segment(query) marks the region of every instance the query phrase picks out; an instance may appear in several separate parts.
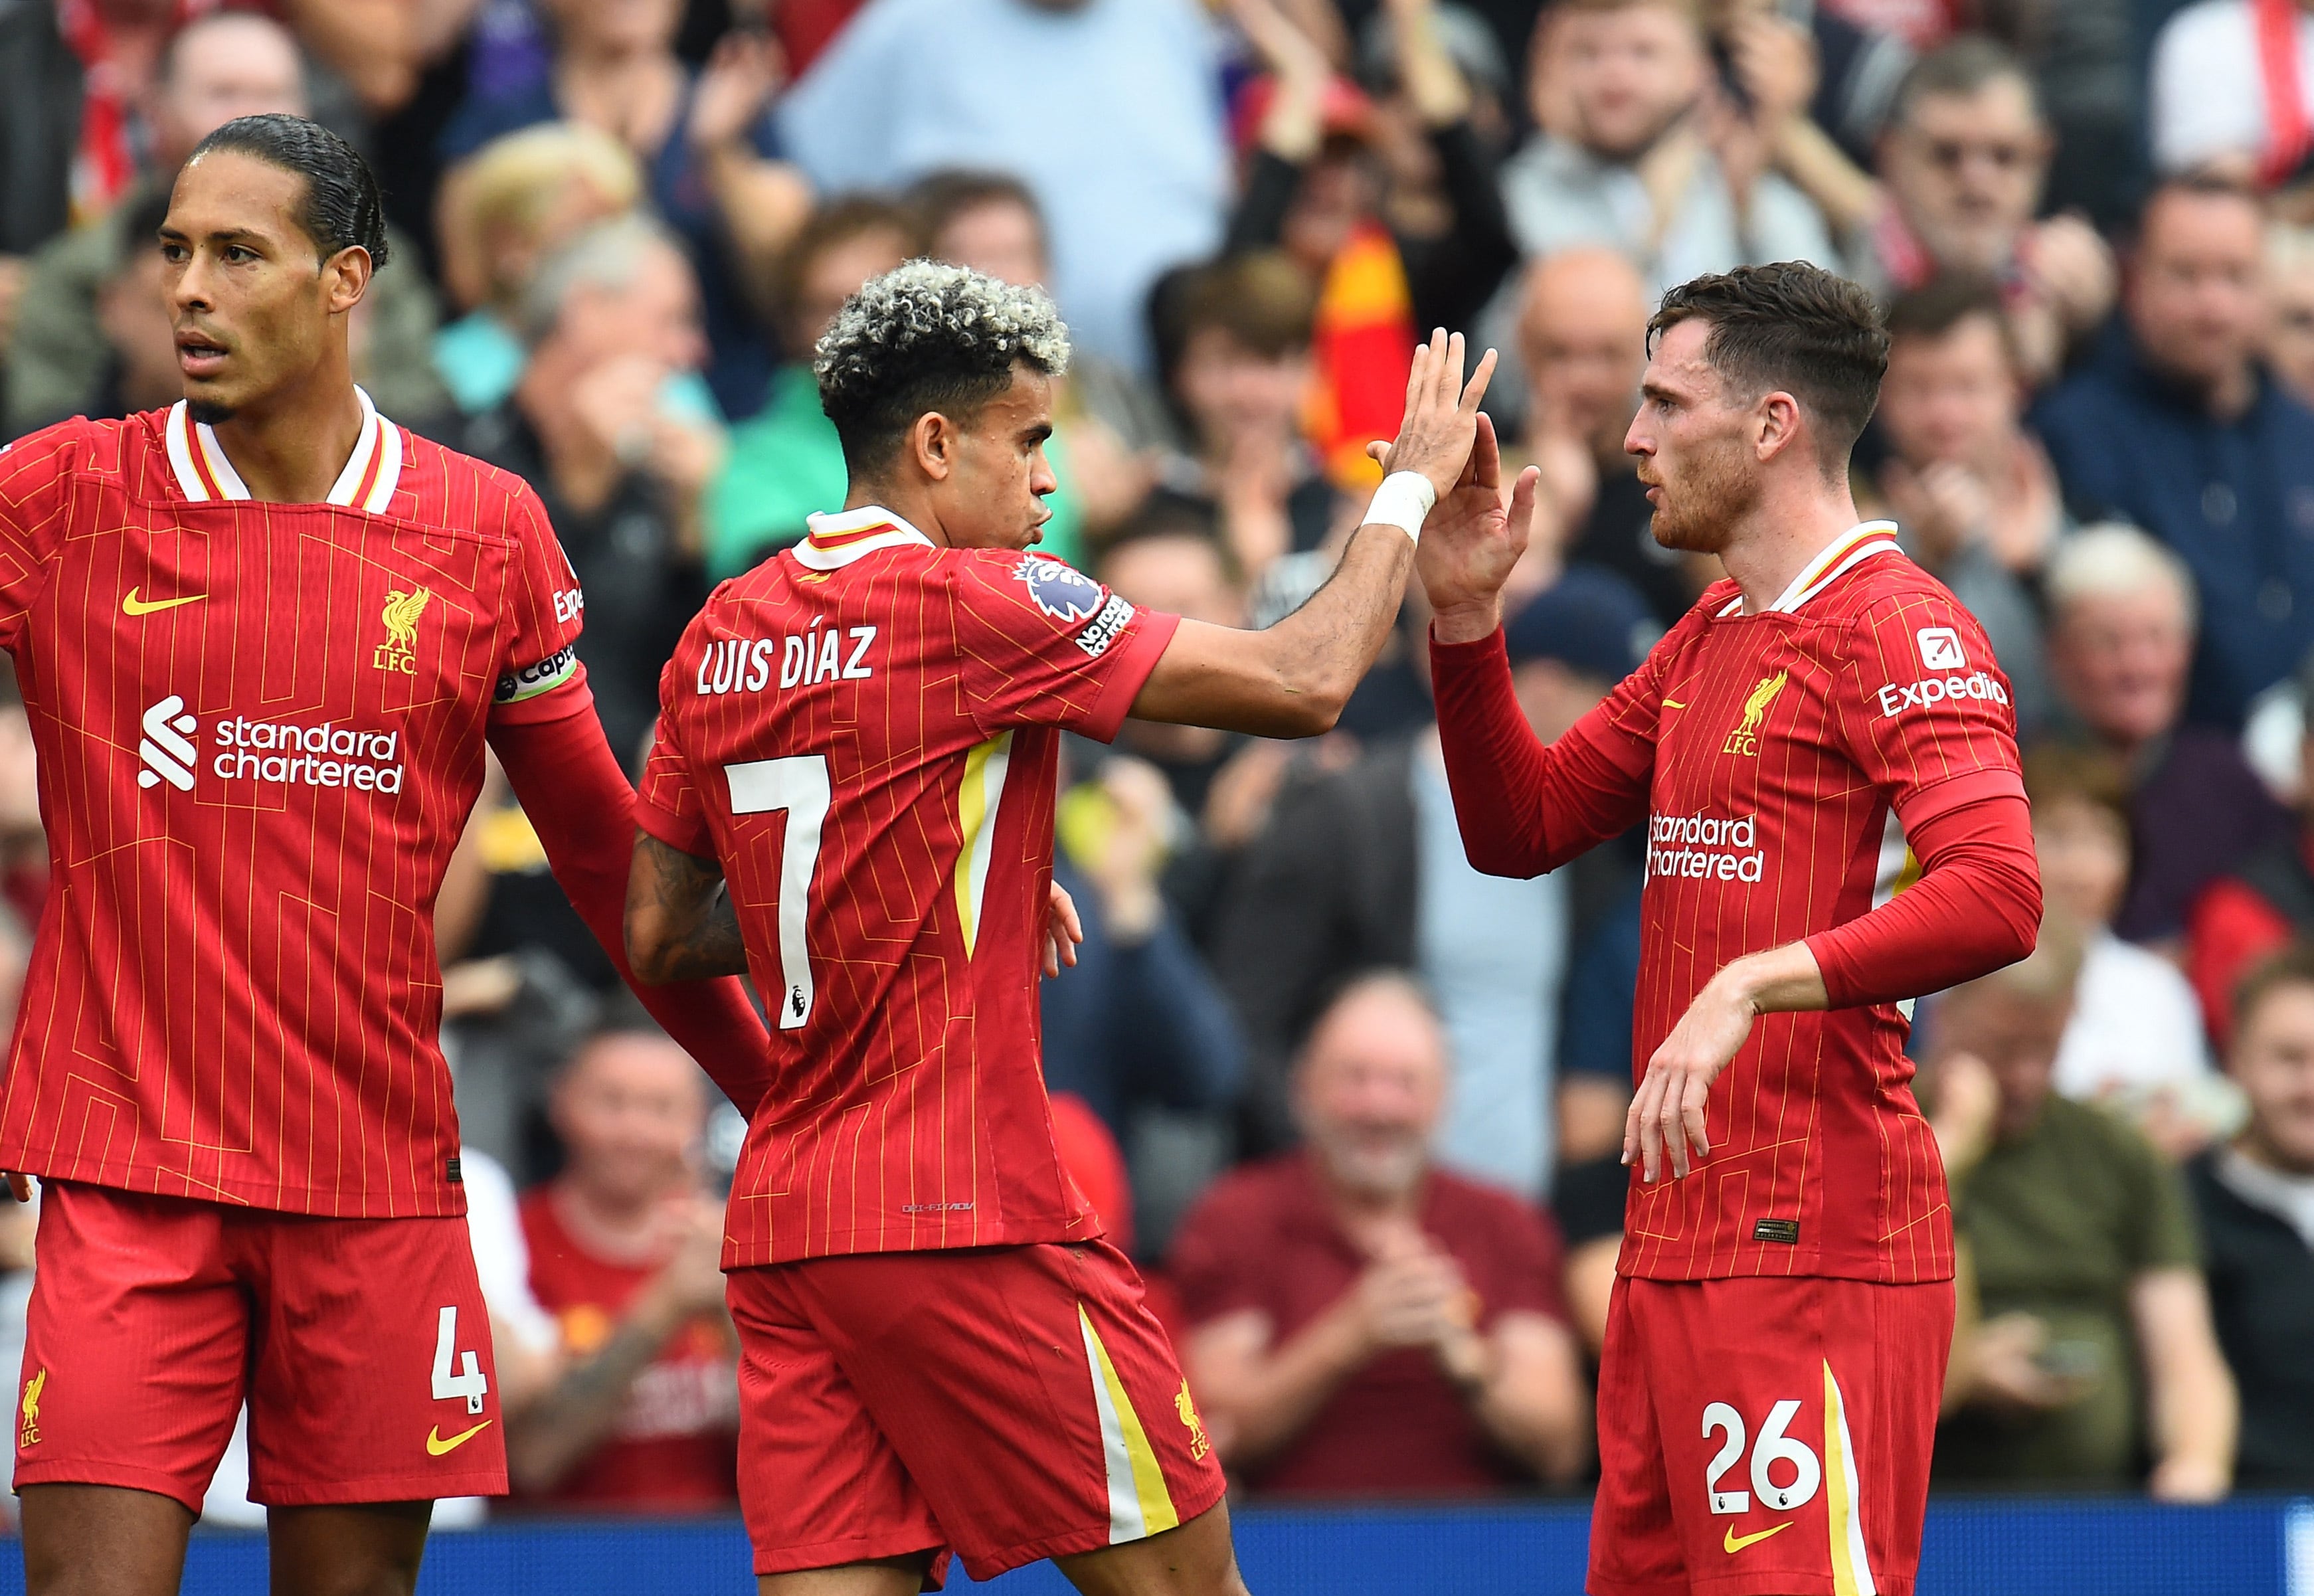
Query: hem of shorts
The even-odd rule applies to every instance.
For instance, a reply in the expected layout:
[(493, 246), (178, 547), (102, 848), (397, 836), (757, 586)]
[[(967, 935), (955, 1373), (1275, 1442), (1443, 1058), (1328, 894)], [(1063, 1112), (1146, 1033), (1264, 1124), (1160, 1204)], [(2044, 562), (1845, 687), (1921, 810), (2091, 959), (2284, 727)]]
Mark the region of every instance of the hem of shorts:
[[(1585, 1587), (1588, 1596), (1836, 1596), (1835, 1576), (1826, 1571), (1780, 1571), (1770, 1568), (1753, 1571), (1740, 1571), (1664, 1581), (1621, 1581), (1587, 1574)], [(1875, 1582), (1878, 1596), (1913, 1596), (1913, 1577)]]
[(1621, 1278), (1665, 1283), (1683, 1283), (1741, 1279), (1786, 1280), (1790, 1279), (1830, 1279), (1892, 1286), (1931, 1285), (1951, 1283), (1956, 1276), (1949, 1262), (1939, 1272), (1900, 1276), (1883, 1266), (1849, 1261), (1812, 1258), (1796, 1267), (1774, 1270), (1736, 1266), (1714, 1266), (1686, 1270), (1656, 1269), (1646, 1272), (1631, 1271), (1619, 1257), (1616, 1273)]
[[(976, 1583), (986, 1583), (1015, 1568), (1047, 1559), (1102, 1550), (1111, 1547), (1127, 1545), (1169, 1531), (1154, 1531), (1124, 1541), (1113, 1540), (1111, 1527), (1106, 1523), (982, 1553), (958, 1552), (968, 1575)], [(1226, 1491), (1226, 1480), (1216, 1476), (1195, 1497), (1177, 1505), (1178, 1529), (1203, 1516), (1221, 1502)]]
[(467, 1211), (463, 1185), (444, 1182), (433, 1205), (415, 1198), (409, 1207), (379, 1209), (365, 1203), (348, 1207), (336, 1194), (318, 1187), (204, 1182), (180, 1171), (149, 1169), (133, 1172), (107, 1168), (103, 1163), (0, 1144), (0, 1168), (40, 1178), (103, 1188), (138, 1195), (209, 1204), (221, 1207), (349, 1221), (463, 1218)]
[(471, 1469), (452, 1475), (439, 1472), (362, 1477), (355, 1479), (304, 1483), (290, 1486), (268, 1486), (252, 1480), (249, 1488), (250, 1501), (267, 1507), (354, 1505), (473, 1496), (498, 1497), (508, 1495), (508, 1473), (503, 1466), (493, 1468)]
[(768, 1554), (753, 1548), (753, 1572), (759, 1577), (829, 1568), (871, 1559), (901, 1557), (920, 1552), (931, 1554), (930, 1571), (936, 1575), (944, 1574), (941, 1560), (953, 1551), (935, 1532), (932, 1543), (894, 1534), (863, 1534), (797, 1546), (783, 1546)]
[(206, 1489), (188, 1489), (181, 1477), (134, 1464), (105, 1461), (25, 1462), (20, 1459), (15, 1468), (12, 1488), (19, 1496), (27, 1486), (62, 1485), (88, 1486), (136, 1489), (164, 1496), (181, 1504), (197, 1516), (201, 1512)]

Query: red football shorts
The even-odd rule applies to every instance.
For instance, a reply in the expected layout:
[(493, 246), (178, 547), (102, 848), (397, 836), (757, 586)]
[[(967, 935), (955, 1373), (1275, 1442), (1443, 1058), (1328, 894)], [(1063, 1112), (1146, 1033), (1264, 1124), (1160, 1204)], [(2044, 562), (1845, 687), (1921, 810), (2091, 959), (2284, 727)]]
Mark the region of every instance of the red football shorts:
[(1602, 1474), (1593, 1512), (1588, 1592), (1605, 1596), (1911, 1596), (1917, 1569), (1934, 1433), (1956, 1310), (1951, 1283), (1899, 1285), (1809, 1277), (1665, 1281), (1618, 1278), (1613, 1285), (1596, 1403)]
[(1147, 1309), (1134, 1266), (1105, 1242), (843, 1256), (730, 1272), (728, 1298), (741, 1336), (739, 1494), (760, 1575), (934, 1550), (931, 1588), (939, 1588), (951, 1548), (976, 1581), (1038, 1559), (1084, 1552), (1158, 1533), (1205, 1512), (1222, 1498), (1225, 1483), (1167, 1338)]
[(463, 1218), (344, 1220), (294, 1214), (44, 1180), (17, 1416), (15, 1486), (60, 1482), (133, 1487), (168, 1495), (197, 1512), (245, 1399), (249, 1409), (251, 1497), (268, 1505), (341, 1504), (505, 1493), (506, 1474), (489, 1323)]

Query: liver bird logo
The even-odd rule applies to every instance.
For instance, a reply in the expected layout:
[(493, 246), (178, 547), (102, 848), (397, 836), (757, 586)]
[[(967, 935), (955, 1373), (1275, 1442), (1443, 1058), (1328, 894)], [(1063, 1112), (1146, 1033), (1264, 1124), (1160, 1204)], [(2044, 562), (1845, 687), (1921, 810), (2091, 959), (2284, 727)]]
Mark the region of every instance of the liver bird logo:
[(1203, 1460), (1210, 1449), (1210, 1444), (1197, 1413), (1188, 1383), (1185, 1379), (1174, 1400), (1178, 1416), (1191, 1433), (1190, 1450), (1193, 1459)]
[(41, 1439), (39, 1425), (40, 1401), (48, 1374), (44, 1367), (26, 1381), (21, 1405), (22, 1421), (20, 1444), (25, 1446), (36, 1444)]
[(1723, 745), (1723, 753), (1756, 756), (1758, 735), (1771, 707), (1788, 683), (1788, 672), (1780, 671), (1757, 683), (1746, 700), (1742, 718)]
[(381, 618), (389, 634), (390, 647), (404, 651), (415, 650), (418, 622), (433, 596), (429, 589), (422, 586), (406, 592), (389, 588)]

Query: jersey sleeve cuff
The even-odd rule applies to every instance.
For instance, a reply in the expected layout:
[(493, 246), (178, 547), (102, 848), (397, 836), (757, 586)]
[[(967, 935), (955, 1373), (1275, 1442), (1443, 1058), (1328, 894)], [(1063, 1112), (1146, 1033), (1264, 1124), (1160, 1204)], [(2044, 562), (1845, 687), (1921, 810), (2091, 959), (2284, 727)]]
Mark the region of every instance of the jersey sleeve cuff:
[(2021, 773), (2014, 770), (1994, 767), (1963, 772), (1914, 790), (1894, 805), (1899, 820), (1909, 833), (1956, 809), (1990, 798), (2002, 797), (2026, 797)]
[(716, 857), (712, 839), (703, 816), (678, 815), (661, 807), (638, 794), (633, 806), (633, 816), (637, 827), (667, 846), (694, 857), (711, 859)]
[(1114, 740), (1133, 703), (1178, 630), (1180, 617), (1167, 612), (1145, 610), (1103, 678), (1101, 692), (1091, 717), (1078, 728), (1083, 735), (1107, 744)]

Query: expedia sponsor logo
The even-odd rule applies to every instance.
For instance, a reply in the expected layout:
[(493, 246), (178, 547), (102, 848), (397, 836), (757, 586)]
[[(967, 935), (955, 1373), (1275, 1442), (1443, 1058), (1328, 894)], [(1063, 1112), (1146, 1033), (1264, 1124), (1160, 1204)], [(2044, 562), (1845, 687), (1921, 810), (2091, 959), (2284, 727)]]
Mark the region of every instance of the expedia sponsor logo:
[(1881, 719), (1894, 718), (1908, 710), (1931, 708), (1938, 704), (1969, 700), (1987, 701), (2007, 706), (2010, 699), (2000, 682), (1985, 671), (1978, 670), (1965, 675), (1932, 676), (1910, 683), (1883, 685), (1877, 693)]
[(1133, 613), (1133, 605), (1120, 595), (1112, 593), (1093, 620), (1074, 639), (1077, 646), (1091, 658), (1098, 659), (1105, 654), (1130, 621)]
[(1757, 883), (1763, 879), (1764, 851), (1758, 846), (1756, 816), (1731, 818), (1698, 814), (1684, 816), (1650, 816), (1647, 873), (1650, 878), (1660, 877)]
[(534, 697), (560, 684), (575, 672), (578, 663), (575, 646), (567, 646), (536, 664), (503, 674), (494, 687), (494, 701), (502, 704)]

